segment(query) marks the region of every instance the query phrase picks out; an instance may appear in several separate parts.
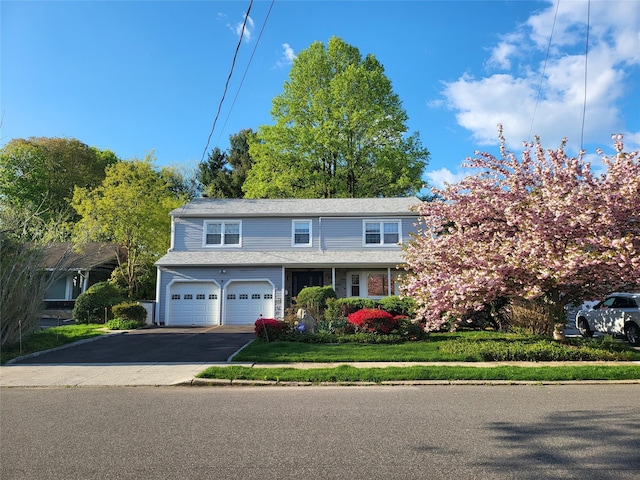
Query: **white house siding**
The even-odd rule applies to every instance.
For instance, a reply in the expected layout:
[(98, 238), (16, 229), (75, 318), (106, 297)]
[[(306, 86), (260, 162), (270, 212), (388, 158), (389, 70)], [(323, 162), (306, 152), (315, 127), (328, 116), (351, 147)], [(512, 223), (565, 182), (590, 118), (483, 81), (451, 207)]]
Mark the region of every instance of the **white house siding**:
[[(214, 267), (160, 267), (159, 272), (158, 294), (159, 296), (158, 321), (166, 324), (167, 320), (169, 299), (167, 297), (169, 293), (169, 285), (181, 281), (191, 281), (214, 282), (221, 287), (220, 302), (221, 312), (224, 316), (225, 307), (226, 285), (231, 281), (247, 281), (258, 280), (270, 282), (274, 287), (274, 317), (279, 318), (283, 317), (282, 304), (283, 295), (282, 288), (282, 267), (237, 268), (222, 266)], [(224, 324), (224, 317), (216, 317), (221, 319)]]

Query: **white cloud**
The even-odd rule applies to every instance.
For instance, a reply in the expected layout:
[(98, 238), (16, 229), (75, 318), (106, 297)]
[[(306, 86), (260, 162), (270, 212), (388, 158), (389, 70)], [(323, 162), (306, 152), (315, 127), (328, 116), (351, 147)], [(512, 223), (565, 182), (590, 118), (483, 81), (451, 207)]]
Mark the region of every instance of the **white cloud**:
[(518, 44), (520, 44), (521, 39), (519, 34), (510, 34), (503, 37), (503, 38), (496, 46), (491, 49), (491, 55), (488, 63), (490, 67), (493, 66), (507, 70), (511, 68), (512, 58), (522, 55), (522, 51), (518, 49)]
[(624, 97), (625, 84), (631, 83), (630, 73), (640, 73), (640, 1), (591, 1), (587, 71), (586, 110), (583, 129), (585, 54), (587, 26), (587, 1), (561, 2), (558, 10), (549, 53), (545, 63), (556, 7), (555, 1), (542, 11), (535, 13), (517, 30), (502, 37), (491, 52), (486, 65), (503, 71), (478, 78), (466, 74), (455, 81), (446, 83), (443, 92), (449, 108), (456, 112), (457, 122), (472, 133), (473, 138), (481, 145), (495, 145), (497, 141), (497, 124), (502, 123), (510, 149), (518, 150), (523, 140), (531, 140), (534, 135), (540, 135), (544, 148), (557, 148), (563, 137), (569, 138), (568, 151), (577, 152), (583, 135), (585, 145), (595, 145), (603, 148), (611, 145), (610, 134), (621, 132), (625, 133), (625, 143), (636, 149), (640, 132), (627, 131), (621, 114), (623, 102), (635, 101)]
[(429, 187), (435, 187), (442, 190), (447, 184), (453, 184), (457, 183), (470, 174), (470, 170), (465, 171), (459, 170), (455, 173), (446, 168), (441, 168), (440, 170), (428, 171), (423, 174), (426, 176)]
[[(239, 38), (242, 33), (243, 40), (249, 42), (252, 38), (252, 34), (254, 26), (254, 22), (252, 18), (246, 14), (243, 15), (243, 20), (234, 25), (230, 27), (235, 33)], [(244, 26), (244, 34), (243, 31), (243, 24)], [(244, 22), (246, 18), (246, 23)]]
[(291, 46), (287, 43), (283, 43), (282, 48), (283, 50), (280, 57), (276, 63), (276, 67), (279, 68), (285, 67), (291, 65), (296, 57), (295, 53)]

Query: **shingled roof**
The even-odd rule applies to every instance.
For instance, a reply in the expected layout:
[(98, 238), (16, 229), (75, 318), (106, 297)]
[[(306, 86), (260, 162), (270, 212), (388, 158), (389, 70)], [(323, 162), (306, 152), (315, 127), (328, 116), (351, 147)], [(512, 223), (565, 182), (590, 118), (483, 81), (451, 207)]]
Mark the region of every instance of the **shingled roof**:
[(363, 262), (371, 266), (382, 267), (396, 266), (403, 263), (402, 254), (397, 250), (382, 250), (371, 249), (367, 250), (341, 251), (306, 251), (302, 252), (280, 251), (264, 251), (260, 252), (250, 251), (197, 251), (193, 252), (179, 251), (170, 251), (157, 262), (157, 266), (168, 267), (191, 266), (250, 266), (254, 265), (295, 267), (299, 266), (314, 267), (334, 266), (344, 268), (351, 266), (362, 266)]
[(75, 247), (71, 242), (60, 242), (50, 244), (45, 248), (44, 267), (51, 269), (75, 269), (88, 270), (97, 266), (113, 263), (117, 263), (117, 245), (106, 242), (91, 242)]
[(171, 212), (171, 216), (186, 217), (238, 217), (259, 215), (276, 217), (287, 216), (371, 216), (390, 215), (394, 216), (409, 215), (422, 201), (416, 197), (395, 197), (393, 198), (342, 198), (320, 199), (224, 199), (202, 198), (196, 199)]

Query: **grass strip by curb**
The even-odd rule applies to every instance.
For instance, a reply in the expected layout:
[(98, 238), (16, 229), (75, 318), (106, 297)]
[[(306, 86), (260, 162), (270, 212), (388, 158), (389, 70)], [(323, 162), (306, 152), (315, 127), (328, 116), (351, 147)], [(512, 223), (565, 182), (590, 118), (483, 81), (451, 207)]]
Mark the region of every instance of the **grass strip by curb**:
[(335, 382), (369, 382), (378, 383), (390, 381), (449, 380), (493, 380), (516, 381), (561, 381), (584, 380), (640, 380), (640, 366), (604, 366), (600, 365), (584, 366), (532, 367), (502, 366), (484, 368), (480, 367), (450, 366), (422, 366), (371, 368), (358, 368), (346, 365), (336, 367), (328, 368), (297, 369), (288, 367), (278, 368), (257, 368), (238, 366), (211, 367), (197, 375), (197, 378), (240, 380), (252, 380), (282, 382), (308, 382), (312, 383)]

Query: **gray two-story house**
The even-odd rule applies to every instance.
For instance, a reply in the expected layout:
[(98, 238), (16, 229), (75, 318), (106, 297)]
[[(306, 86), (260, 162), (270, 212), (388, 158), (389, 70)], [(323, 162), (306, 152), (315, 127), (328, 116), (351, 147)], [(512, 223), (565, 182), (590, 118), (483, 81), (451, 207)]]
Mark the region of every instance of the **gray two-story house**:
[(408, 241), (410, 232), (414, 232), (418, 214), (414, 209), (420, 202), (419, 198), (404, 198), (320, 199), (197, 199), (171, 212), (172, 225), (170, 250), (158, 262), (156, 319), (168, 326), (196, 325), (253, 324), (257, 318), (282, 318), (292, 299), (306, 286), (332, 286), (338, 297), (359, 297), (380, 298), (398, 293), (398, 276), (402, 274), (402, 243)]

